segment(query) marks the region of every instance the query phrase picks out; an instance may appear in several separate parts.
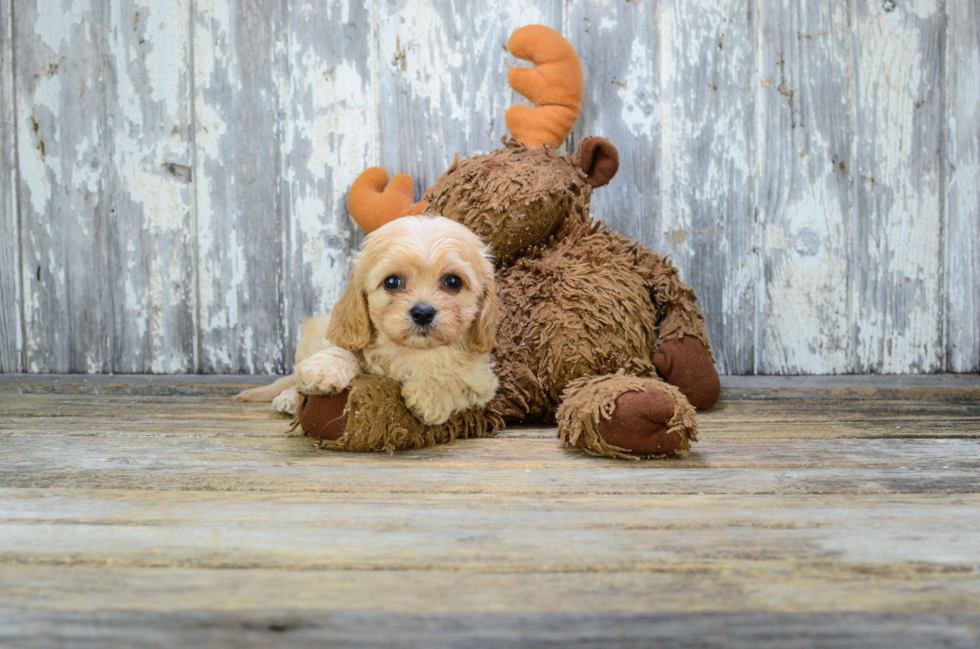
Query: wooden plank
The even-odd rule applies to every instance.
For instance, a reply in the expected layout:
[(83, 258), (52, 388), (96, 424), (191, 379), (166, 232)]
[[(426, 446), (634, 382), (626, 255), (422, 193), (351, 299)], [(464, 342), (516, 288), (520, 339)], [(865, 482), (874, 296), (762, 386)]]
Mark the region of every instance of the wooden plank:
[(283, 80), (286, 112), (283, 151), (284, 214), (288, 214), (285, 264), (287, 281), (284, 288), (284, 369), (291, 370), (301, 322), (306, 318), (331, 310), (345, 287), (352, 244), (357, 230), (346, 209), (346, 194), (359, 172), (378, 163), (379, 146), (377, 92), (377, 66), (371, 4), (355, 0), (332, 0), (326, 3), (288, 3), (287, 45), (288, 77)]
[(42, 435), (16, 427), (6, 427), (1, 437), (6, 462), (0, 469), (0, 486), (12, 488), (76, 488), (144, 490), (301, 492), (351, 494), (481, 494), (490, 497), (567, 497), (584, 494), (631, 495), (729, 494), (743, 496), (777, 494), (976, 494), (978, 462), (977, 427), (963, 439), (820, 439), (795, 441), (779, 436), (768, 442), (742, 435), (702, 442), (687, 460), (665, 463), (637, 463), (598, 459), (559, 446), (550, 430), (524, 437), (463, 441), (447, 446), (394, 455), (321, 453), (305, 439), (282, 437), (271, 424), (255, 430), (255, 436), (229, 435), (194, 429), (168, 435), (150, 426), (134, 428), (116, 436), (97, 429), (81, 430), (76, 435)]
[(109, 73), (105, 81), (109, 129), (106, 145), (108, 164), (104, 171), (109, 192), (111, 301), (100, 308), (112, 311), (112, 371), (127, 373), (169, 373), (195, 371), (194, 344), (196, 330), (194, 225), (192, 215), (192, 150), (189, 7), (185, 0), (127, 0), (109, 5), (106, 56)]
[(283, 234), (287, 229), (280, 190), (282, 152), (280, 146), (281, 106), (279, 68), (282, 49), (282, 3), (278, 0), (237, 3), (227, 0), (203, 0), (194, 4), (193, 25), (195, 160), (193, 172), (198, 236), (199, 372), (272, 373), (284, 371), (282, 316)]
[[(81, 613), (3, 609), (0, 613), (5, 635), (15, 646), (96, 648), (141, 646), (254, 647), (282, 646), (318, 648), (328, 636), (331, 648), (421, 646), (442, 649), (464, 646), (472, 649), (542, 647), (624, 648), (651, 645), (668, 648), (718, 646), (753, 649), (798, 649), (815, 646), (851, 646), (872, 649), (915, 649), (925, 646), (974, 649), (977, 617), (942, 614), (841, 614), (723, 613), (596, 612), (593, 608), (561, 613), (520, 612), (426, 613), (400, 615), (374, 609), (351, 611), (338, 599), (336, 610), (300, 613), (291, 608), (224, 613), (185, 611), (153, 613), (102, 611)], [(656, 602), (662, 595), (652, 589), (641, 593)], [(290, 603), (297, 595), (292, 591), (287, 599)]]
[(946, 50), (944, 70), (945, 106), (946, 110), (944, 127), (946, 160), (945, 179), (945, 244), (946, 248), (945, 277), (947, 329), (946, 370), (956, 372), (980, 372), (980, 244), (980, 194), (977, 190), (980, 185), (980, 6), (969, 0), (949, 0), (946, 4)]
[[(872, 408), (863, 408), (852, 401), (836, 402), (827, 400), (794, 402), (788, 401), (746, 401), (729, 403), (718, 410), (703, 415), (700, 425), (702, 443), (695, 447), (698, 456), (684, 461), (686, 467), (697, 461), (757, 462), (761, 459), (748, 451), (727, 459), (724, 454), (745, 443), (763, 453), (762, 460), (772, 459), (764, 448), (776, 442), (822, 441), (816, 448), (794, 447), (799, 453), (822, 453), (833, 440), (877, 440), (918, 439), (927, 447), (929, 439), (973, 439), (980, 436), (980, 411), (975, 404), (953, 403), (923, 404), (881, 401)], [(99, 397), (100, 405), (90, 405), (90, 395), (70, 400), (62, 396), (30, 395), (0, 400), (1, 430), (33, 438), (42, 436), (63, 437), (83, 436), (144, 438), (155, 434), (164, 437), (270, 437), (280, 439), (290, 420), (266, 409), (229, 404), (224, 399), (120, 397)], [(499, 433), (496, 439), (555, 439), (554, 427), (516, 426)], [(222, 447), (226, 442), (213, 439), (210, 443)], [(471, 442), (479, 447), (487, 442)]]
[(659, 252), (664, 249), (660, 208), (660, 179), (657, 168), (661, 155), (660, 110), (660, 37), (655, 3), (605, 2), (598, 0), (569, 0), (565, 9), (566, 35), (582, 60), (586, 91), (582, 112), (571, 139), (573, 147), (583, 136), (596, 135), (608, 138), (620, 152), (620, 169), (612, 184), (593, 193), (593, 219), (604, 221), (613, 229)]
[[(791, 398), (791, 393), (777, 399), (724, 401), (710, 411), (699, 413), (699, 427), (705, 442), (753, 440), (763, 445), (774, 440), (803, 440), (976, 437), (980, 420), (980, 402), (974, 399), (872, 400), (855, 398), (835, 399), (826, 396), (816, 399)], [(157, 432), (168, 436), (210, 431), (223, 435), (249, 435), (269, 425), (277, 435), (287, 427), (289, 420), (273, 412), (267, 404), (245, 404), (233, 401), (221, 390), (207, 397), (193, 390), (161, 396), (128, 393), (120, 390), (109, 394), (87, 391), (68, 393), (5, 393), (0, 396), (0, 420), (4, 428), (34, 435), (62, 435), (85, 434), (94, 428), (110, 435)], [(549, 437), (554, 435), (554, 427), (514, 426), (500, 434), (505, 437), (535, 435)]]
[(751, 197), (753, 124), (751, 118), (755, 88), (755, 38), (757, 17), (737, 0), (706, 3), (667, 0), (660, 5), (659, 36), (661, 40), (661, 137), (660, 182), (665, 243), (661, 253), (670, 253), (684, 280), (696, 290), (714, 349), (716, 363), (721, 373), (740, 374), (756, 372), (756, 299), (758, 230)]
[(963, 374), (935, 375), (916, 375), (780, 376), (763, 376), (721, 377), (723, 400), (730, 401), (748, 399), (800, 399), (813, 400), (826, 399), (841, 400), (845, 399), (926, 400), (973, 401), (980, 400), (980, 376)]
[[(980, 557), (980, 546), (969, 541), (980, 535), (980, 492), (951, 499), (941, 496), (867, 496), (858, 500), (848, 495), (796, 496), (575, 494), (559, 499), (530, 496), (488, 497), (483, 494), (386, 494), (133, 491), (106, 489), (0, 489), (0, 526), (3, 530), (2, 564), (269, 570), (451, 570), (480, 573), (529, 573), (681, 571), (695, 565), (705, 571), (773, 572), (781, 566), (794, 573), (816, 573), (832, 557), (836, 574), (852, 579), (871, 570), (887, 579), (911, 573), (970, 576)], [(980, 581), (973, 579), (973, 589), (980, 612)], [(555, 535), (564, 535), (570, 542), (555, 544)]]
[(876, 571), (828, 571), (826, 564), (807, 569), (784, 571), (777, 565), (759, 562), (731, 568), (680, 566), (651, 571), (522, 573), (411, 569), (403, 571), (354, 570), (336, 571), (146, 568), (77, 565), (0, 564), (0, 607), (53, 613), (115, 611), (173, 613), (186, 611), (225, 612), (270, 611), (299, 613), (338, 610), (382, 611), (394, 617), (467, 612), (553, 614), (585, 611), (635, 613), (650, 612), (770, 612), (783, 614), (854, 613), (902, 613), (900, 620), (907, 620), (909, 610), (935, 614), (977, 614), (977, 581), (969, 575), (917, 566), (888, 575)]
[[(777, 376), (721, 376), (723, 402), (751, 399), (856, 400), (881, 399), (893, 401), (916, 400), (973, 401), (980, 400), (980, 375), (971, 374), (917, 375)], [(0, 393), (88, 394), (162, 396), (196, 395), (209, 396), (232, 396), (242, 389), (270, 383), (278, 377), (261, 375), (129, 375), (125, 376), (101, 375), (60, 375), (0, 374)]]
[(19, 2), (14, 17), (14, 37), (17, 43), (16, 56), (18, 195), (21, 225), (26, 360), (26, 370), (34, 372), (108, 372), (111, 368), (112, 314), (109, 269), (106, 161), (107, 138), (104, 87), (106, 70), (100, 46), (109, 31), (103, 3), (92, 0), (74, 5), (70, 12), (53, 2)]
[(5, 374), (0, 376), (0, 392), (67, 394), (95, 394), (165, 396), (187, 395), (191, 394), (230, 397), (247, 388), (272, 383), (277, 377), (261, 375), (69, 375)]
[(417, 197), (445, 171), (457, 153), (463, 157), (497, 148), (506, 132), (504, 113), (509, 106), (526, 101), (510, 89), (506, 81), (508, 69), (519, 64), (506, 50), (506, 44), (513, 30), (527, 24), (545, 24), (561, 31), (561, 0), (538, 2), (522, 0), (504, 8), (491, 0), (451, 3), (433, 0), (390, 5), (376, 14), (378, 42), (381, 146), (379, 164), (392, 173), (407, 173), (414, 179)]
[(943, 162), (941, 158), (943, 17), (937, 3), (860, 2), (855, 4), (854, 31), (857, 89), (854, 124), (856, 136), (854, 164), (855, 186), (853, 293), (855, 372), (936, 372), (944, 367), (943, 322), (937, 315), (944, 298), (940, 287), (941, 179)]
[(852, 38), (849, 7), (842, 3), (815, 3), (796, 0), (767, 0), (761, 4), (760, 25), (759, 79), (756, 88), (758, 155), (757, 209), (761, 220), (762, 286), (760, 290), (759, 319), (760, 345), (757, 371), (769, 374), (824, 374), (852, 372), (850, 305), (850, 212), (852, 199), (853, 79)]
[(0, 374), (23, 371), (21, 350), (23, 345), (21, 322), (22, 310), (20, 288), (20, 233), (17, 209), (16, 158), (13, 52), (13, 0), (0, 1), (0, 238), (4, 243), (0, 248)]

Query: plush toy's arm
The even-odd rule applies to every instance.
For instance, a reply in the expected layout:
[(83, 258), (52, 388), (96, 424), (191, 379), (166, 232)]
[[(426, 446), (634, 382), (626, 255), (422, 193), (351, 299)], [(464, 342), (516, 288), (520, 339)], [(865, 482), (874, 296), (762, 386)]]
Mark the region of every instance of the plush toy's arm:
[(372, 167), (361, 173), (352, 185), (348, 195), (348, 209), (357, 224), (368, 233), (397, 218), (408, 215), (422, 214), (428, 205), (428, 201), (414, 202), (413, 180), (406, 174), (398, 174), (389, 181), (387, 171), (380, 167)]
[(669, 341), (685, 337), (695, 338), (710, 350), (711, 346), (704, 324), (704, 317), (697, 303), (697, 299), (693, 289), (679, 279), (678, 271), (668, 260), (645, 250), (639, 252), (639, 263), (646, 275), (646, 282), (650, 289), (651, 297), (659, 313), (657, 347)]
[(705, 328), (705, 323), (693, 289), (679, 279), (677, 269), (667, 260), (647, 251), (641, 251), (639, 255), (640, 264), (646, 272), (652, 300), (657, 307), (659, 318), (657, 325), (658, 337), (651, 358), (652, 362), (658, 373), (664, 380), (680, 389), (692, 405), (699, 409), (710, 408), (716, 403), (720, 395), (720, 381), (714, 365), (709, 337)]

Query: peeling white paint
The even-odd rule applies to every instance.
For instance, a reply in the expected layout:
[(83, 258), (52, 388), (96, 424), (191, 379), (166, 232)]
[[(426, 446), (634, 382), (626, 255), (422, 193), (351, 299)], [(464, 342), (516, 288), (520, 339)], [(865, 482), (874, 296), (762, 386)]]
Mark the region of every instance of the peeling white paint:
[(50, 3), (37, 3), (38, 16), (35, 25), (35, 33), (41, 42), (54, 51), (60, 50), (71, 41), (72, 34), (78, 27), (82, 27), (90, 39), (90, 29), (86, 22), (91, 20), (91, 5), (83, 0), (69, 0), (66, 7), (66, 2)]
[[(750, 15), (737, 0), (665, 0), (659, 4), (590, 0), (521, 0), (504, 7), (482, 0), (452, 7), (438, 0), (386, 3), (288, 1), (288, 6), (201, 0), (191, 9), (185, 0), (125, 0), (96, 11), (88, 1), (69, 0), (18, 10), (17, 132), (24, 257), (18, 259), (30, 371), (66, 369), (169, 372), (195, 370), (187, 331), (201, 331), (200, 367), (215, 371), (279, 371), (302, 318), (331, 307), (345, 285), (354, 231), (345, 208), (346, 191), (361, 170), (376, 163), (414, 176), (419, 191), (432, 182), (457, 152), (466, 155), (495, 147), (504, 131), (504, 111), (520, 99), (506, 87), (506, 69), (518, 63), (501, 47), (515, 27), (538, 21), (564, 30), (587, 66), (585, 110), (573, 136), (608, 135), (623, 155), (618, 178), (594, 194), (595, 215), (672, 258), (702, 298), (721, 370), (766, 372), (975, 371), (980, 365), (980, 260), (977, 253), (980, 171), (980, 51), (975, 4), (962, 0), (843, 4), (761, 0)], [(259, 214), (249, 188), (258, 181), (274, 188)], [(256, 226), (283, 218), (280, 235), (256, 242)], [(788, 34), (778, 52), (768, 47), (774, 26)], [(275, 151), (270, 160), (242, 161), (254, 150)], [(109, 254), (108, 271), (87, 262), (95, 254)], [(852, 146), (838, 136), (849, 128), (858, 138)], [(101, 332), (114, 332), (112, 359)], [(945, 67), (937, 64), (943, 42), (947, 47)], [(104, 113), (95, 98), (107, 92)]]
[(921, 119), (918, 114), (937, 101), (938, 78), (923, 78), (923, 69), (934, 68), (938, 73), (937, 49), (932, 47), (930, 60), (923, 59), (942, 17), (938, 13), (916, 20), (872, 4), (858, 24), (858, 132), (859, 142), (857, 207), (871, 223), (871, 238), (854, 243), (868, 255), (870, 282), (852, 294), (857, 329), (856, 352), (859, 370), (889, 373), (912, 371), (926, 372), (941, 369), (942, 345), (940, 334), (940, 208), (939, 194), (938, 123), (931, 119)]
[(633, 134), (653, 138), (659, 125), (659, 112), (654, 95), (656, 87), (654, 72), (650, 63), (650, 43), (640, 35), (633, 40), (627, 74), (617, 85), (622, 105), (620, 120)]

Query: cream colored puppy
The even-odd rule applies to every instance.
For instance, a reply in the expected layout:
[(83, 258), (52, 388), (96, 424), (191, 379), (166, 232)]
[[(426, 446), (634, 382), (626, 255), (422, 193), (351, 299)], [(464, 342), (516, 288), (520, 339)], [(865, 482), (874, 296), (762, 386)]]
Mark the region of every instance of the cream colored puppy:
[(242, 400), (266, 400), (273, 397), (276, 410), (295, 415), (302, 394), (336, 394), (346, 389), (360, 372), (386, 375), (401, 382), (406, 405), (427, 425), (443, 424), (454, 413), (490, 402), (499, 384), (488, 359), (494, 343), (497, 309), (493, 271), (487, 247), (466, 227), (439, 216), (407, 216), (392, 221), (368, 235), (356, 258), (347, 289), (330, 314), (304, 322), (293, 376), (238, 395)]

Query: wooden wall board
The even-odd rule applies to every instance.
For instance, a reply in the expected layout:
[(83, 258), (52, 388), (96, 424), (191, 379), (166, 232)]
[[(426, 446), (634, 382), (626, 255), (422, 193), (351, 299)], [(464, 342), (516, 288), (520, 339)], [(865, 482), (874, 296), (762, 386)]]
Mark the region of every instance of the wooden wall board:
[(757, 333), (758, 223), (752, 197), (755, 127), (753, 120), (756, 58), (755, 38), (759, 17), (740, 0), (727, 0), (708, 3), (666, 0), (660, 4), (661, 128), (660, 186), (663, 230), (671, 245), (661, 252), (670, 253), (684, 281), (694, 287), (706, 320), (717, 366), (723, 374), (752, 374), (762, 370), (756, 364)]
[(280, 68), (283, 55), (283, 3), (277, 0), (236, 3), (226, 0), (200, 0), (194, 4), (190, 32), (193, 36), (194, 181), (197, 239), (199, 371), (207, 373), (277, 373), (286, 368), (283, 344), (283, 236), (286, 224), (281, 189), (283, 155), (280, 134), (282, 129)]
[(855, 116), (853, 256), (854, 371), (858, 373), (934, 372), (943, 369), (945, 353), (942, 342), (941, 255), (942, 101), (942, 65), (945, 22), (939, 2), (856, 2), (853, 17)]
[(108, 279), (111, 296), (112, 371), (119, 373), (183, 373), (196, 371), (195, 236), (193, 215), (192, 88), (190, 57), (189, 2), (185, 0), (127, 0), (107, 5), (104, 85), (106, 94), (107, 234), (109, 249)]
[(948, 322), (946, 330), (946, 370), (956, 372), (980, 372), (980, 6), (969, 0), (947, 0), (946, 5), (946, 54), (944, 64), (945, 111), (944, 122), (946, 163), (945, 174), (945, 218), (944, 241), (946, 248), (943, 285), (947, 293), (945, 311)]
[(0, 1), (0, 240), (4, 242), (0, 246), (0, 373), (23, 372), (22, 355), (23, 346), (20, 253), (21, 249), (17, 197), (16, 133), (14, 97), (13, 40), (13, 0)]
[(755, 80), (758, 182), (756, 200), (759, 216), (761, 266), (757, 366), (764, 372), (778, 374), (827, 374), (852, 366), (850, 225), (852, 202), (852, 143), (854, 139), (854, 102), (851, 16), (847, 4), (783, 0), (760, 3), (759, 79)]
[(107, 70), (102, 45), (110, 28), (104, 4), (96, 0), (80, 3), (67, 12), (59, 5), (41, 0), (17, 3), (13, 28), (14, 33), (18, 180), (18, 201), (23, 281), (25, 367), (30, 372), (109, 372), (112, 368), (112, 330), (113, 297), (111, 291), (108, 175), (105, 79)]

